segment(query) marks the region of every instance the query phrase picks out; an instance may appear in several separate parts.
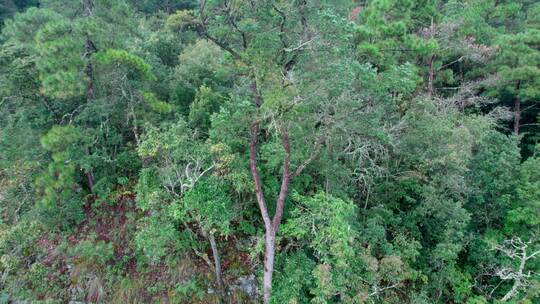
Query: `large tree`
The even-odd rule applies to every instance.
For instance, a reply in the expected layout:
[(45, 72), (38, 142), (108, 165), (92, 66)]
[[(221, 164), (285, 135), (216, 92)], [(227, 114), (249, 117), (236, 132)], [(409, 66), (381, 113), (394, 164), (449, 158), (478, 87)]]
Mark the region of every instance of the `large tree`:
[[(180, 27), (191, 27), (202, 37), (214, 43), (230, 55), (242, 77), (242, 86), (249, 90), (252, 105), (248, 144), (249, 164), (256, 199), (264, 226), (265, 238), (263, 289), (264, 302), (269, 303), (271, 296), (277, 233), (281, 223), (290, 186), (292, 179), (300, 174), (315, 157), (324, 140), (321, 130), (316, 128), (317, 122), (317, 107), (305, 100), (314, 86), (310, 86), (306, 83), (320, 77), (321, 68), (311, 71), (313, 63), (332, 53), (331, 43), (339, 43), (334, 32), (339, 26), (346, 27), (345, 13), (347, 6), (328, 5), (303, 1), (296, 1), (288, 3), (277, 1), (262, 1), (240, 2), (231, 1), (215, 2), (201, 1), (197, 12), (180, 11), (174, 17)], [(269, 193), (261, 178), (257, 152), (261, 145), (261, 132), (274, 139), (279, 138), (282, 151), (275, 151), (282, 155), (280, 185), (275, 193)], [(312, 125), (304, 124), (306, 129), (300, 138), (290, 138), (296, 135), (294, 122), (300, 120), (312, 121)], [(327, 92), (323, 98), (331, 99), (341, 92)], [(270, 199), (276, 200), (270, 207), (266, 202)], [(305, 138), (308, 146), (300, 147)], [(295, 147), (302, 152), (294, 152)]]

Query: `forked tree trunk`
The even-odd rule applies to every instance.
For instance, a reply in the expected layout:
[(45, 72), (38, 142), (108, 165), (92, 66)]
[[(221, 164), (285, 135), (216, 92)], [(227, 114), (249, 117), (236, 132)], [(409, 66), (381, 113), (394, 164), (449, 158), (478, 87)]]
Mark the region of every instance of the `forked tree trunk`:
[[(265, 248), (264, 261), (263, 284), (263, 302), (266, 304), (270, 303), (272, 288), (272, 277), (274, 268), (275, 250), (275, 238), (280, 225), (284, 209), (284, 205), (288, 192), (288, 188), (292, 177), (289, 170), (290, 162), (290, 146), (287, 128), (281, 129), (282, 144), (285, 154), (283, 161), (282, 177), (280, 191), (276, 203), (274, 218), (270, 218), (266, 205), (260, 179), (257, 168), (257, 150), (259, 127), (259, 122), (255, 121), (251, 127), (251, 138), (249, 147), (250, 153), (250, 169), (254, 184), (257, 201), (265, 227)], [(251, 87), (254, 104), (258, 110), (261, 105), (261, 98), (258, 91), (256, 81), (253, 79)]]
[[(290, 182), (293, 176), (297, 176), (305, 167), (310, 162), (314, 159), (316, 153), (311, 156), (305, 163), (301, 164), (292, 175), (289, 170), (290, 162), (290, 147), (287, 127), (285, 126), (280, 130), (282, 141), (282, 146), (285, 152), (283, 163), (283, 172), (280, 190), (275, 207), (276, 211), (272, 219), (270, 218), (265, 201), (261, 181), (257, 169), (257, 154), (258, 136), (260, 129), (260, 123), (257, 116), (250, 129), (251, 135), (249, 146), (249, 163), (257, 201), (265, 227), (265, 248), (264, 263), (263, 286), (263, 300), (265, 304), (270, 302), (272, 287), (272, 276), (274, 267), (275, 249), (276, 251), (275, 239), (283, 214), (285, 200), (287, 196)], [(205, 5), (206, 1), (201, 1), (199, 10), (201, 22), (197, 30), (199, 35), (211, 41), (225, 51), (229, 52), (237, 61), (243, 61), (242, 56), (227, 43), (213, 36), (208, 33), (206, 18), (204, 15)], [(252, 98), (257, 111), (261, 108), (262, 99), (257, 87), (257, 81), (253, 72), (253, 78), (251, 84)], [(310, 35), (307, 29), (307, 20), (304, 14), (304, 8), (306, 5), (306, 1), (302, 0), (299, 4), (300, 23), (302, 24), (303, 34), (308, 39)], [(241, 35), (243, 50), (247, 50), (248, 44), (245, 33), (238, 28), (234, 23), (234, 18), (230, 18), (233, 27)], [(286, 72), (291, 69), (295, 62), (293, 55), (293, 59), (284, 62), (282, 67)], [(285, 16), (281, 13), (283, 20), (280, 31), (284, 32)], [(289, 46), (282, 40), (284, 51)], [(299, 48), (293, 52), (300, 52), (302, 48)], [(225, 13), (230, 14), (227, 9)]]

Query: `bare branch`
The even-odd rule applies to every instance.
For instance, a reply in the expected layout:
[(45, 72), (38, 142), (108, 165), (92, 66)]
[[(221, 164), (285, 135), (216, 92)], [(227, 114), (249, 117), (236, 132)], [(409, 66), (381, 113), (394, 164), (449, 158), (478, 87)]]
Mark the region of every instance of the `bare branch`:
[(297, 46), (292, 48), (285, 48), (284, 51), (287, 52), (294, 52), (300, 50), (301, 50), (306, 46), (310, 44), (314, 41), (314, 38), (309, 39), (311, 40), (305, 41), (301, 43)]
[(377, 288), (379, 287), (375, 286), (375, 290), (367, 296), (371, 297), (380, 293), (386, 290), (395, 288), (399, 286), (399, 283), (395, 283), (395, 284), (387, 286), (382, 288)]
[(532, 275), (532, 271), (525, 272), (526, 262), (540, 254), (540, 250), (534, 252), (530, 254), (527, 253), (528, 247), (532, 244), (532, 240), (525, 243), (520, 237), (513, 237), (513, 238), (505, 240), (500, 244), (493, 246), (493, 249), (501, 252), (512, 259), (517, 259), (519, 262), (517, 269), (505, 267), (498, 269), (495, 274), (502, 280), (513, 280), (514, 282), (512, 287), (500, 301), (505, 302), (512, 298), (521, 290), (525, 288), (531, 284), (528, 280)]

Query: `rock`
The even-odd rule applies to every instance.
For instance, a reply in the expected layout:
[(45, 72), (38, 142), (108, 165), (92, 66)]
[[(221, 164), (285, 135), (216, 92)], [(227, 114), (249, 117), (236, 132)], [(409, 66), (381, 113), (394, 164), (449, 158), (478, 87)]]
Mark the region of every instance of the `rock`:
[(257, 283), (256, 278), (254, 274), (250, 274), (248, 275), (242, 276), (237, 279), (235, 283), (230, 286), (231, 291), (232, 290), (239, 290), (246, 294), (247, 295), (252, 299), (256, 299), (258, 294)]

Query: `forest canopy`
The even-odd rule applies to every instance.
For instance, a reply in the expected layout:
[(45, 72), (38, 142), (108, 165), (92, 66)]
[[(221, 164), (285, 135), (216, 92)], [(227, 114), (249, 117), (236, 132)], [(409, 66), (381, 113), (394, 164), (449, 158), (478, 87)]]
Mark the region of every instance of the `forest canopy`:
[(0, 0), (0, 303), (415, 303), (540, 303), (540, 2), (533, 0), (165, 0)]

